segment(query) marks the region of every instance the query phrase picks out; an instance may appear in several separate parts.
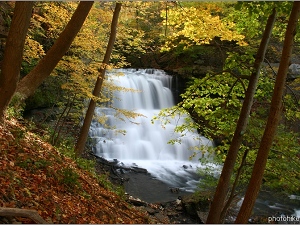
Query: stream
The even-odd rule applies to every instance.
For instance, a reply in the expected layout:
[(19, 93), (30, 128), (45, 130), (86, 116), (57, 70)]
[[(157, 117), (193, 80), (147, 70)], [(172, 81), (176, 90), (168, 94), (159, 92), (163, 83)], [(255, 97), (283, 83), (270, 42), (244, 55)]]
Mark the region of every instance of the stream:
[[(149, 69), (140, 70), (130, 69), (113, 71), (108, 72), (108, 79), (112, 81), (117, 85), (136, 90), (140, 90), (140, 92), (115, 92), (112, 107), (104, 107), (96, 109), (96, 114), (100, 115), (105, 114), (108, 118), (106, 124), (101, 124), (95, 121), (92, 123), (89, 136), (93, 138), (95, 145), (93, 153), (108, 160), (117, 160), (128, 166), (135, 166), (145, 168), (152, 175), (170, 185), (184, 189), (187, 191), (193, 191), (196, 187), (198, 178), (194, 180), (193, 176), (198, 168), (205, 168), (196, 157), (190, 158), (194, 153), (200, 154), (192, 148), (196, 146), (201, 146), (205, 149), (212, 146), (212, 142), (195, 131), (187, 131), (183, 134), (174, 132), (174, 128), (178, 125), (184, 123), (186, 116), (177, 116), (171, 119), (169, 124), (163, 124), (157, 120), (153, 122), (151, 120), (162, 109), (170, 107), (174, 105), (173, 95), (171, 91), (172, 87), (172, 76), (167, 75), (164, 71)], [(122, 115), (114, 116), (117, 112), (115, 108), (130, 110), (143, 115), (134, 119), (128, 119)], [(171, 139), (180, 139), (180, 143), (168, 144)], [(119, 130), (125, 130), (126, 134), (117, 131)], [(217, 166), (215, 169), (217, 174), (218, 169)]]
[[(136, 90), (137, 92), (128, 91), (124, 92), (114, 91), (114, 100), (105, 107), (99, 107), (95, 110), (97, 115), (106, 115), (107, 119), (106, 123), (102, 124), (94, 120), (91, 126), (89, 134), (93, 141), (94, 145), (93, 151), (95, 155), (102, 157), (110, 161), (116, 161), (122, 166), (143, 168), (147, 170), (149, 174), (145, 177), (136, 175), (131, 175), (131, 184), (127, 190), (130, 191), (139, 198), (151, 201), (151, 195), (157, 195), (157, 198), (153, 197), (153, 201), (167, 201), (178, 198), (178, 194), (171, 193), (170, 189), (177, 188), (181, 194), (193, 193), (202, 177), (197, 174), (198, 169), (205, 169), (207, 168), (198, 161), (199, 156), (190, 158), (193, 154), (199, 154), (199, 151), (192, 150), (194, 146), (201, 146), (204, 150), (212, 146), (212, 142), (195, 131), (188, 131), (180, 133), (173, 132), (175, 127), (185, 122), (185, 116), (176, 116), (173, 118), (168, 118), (170, 123), (164, 124), (157, 120), (153, 122), (151, 119), (158, 114), (160, 110), (174, 105), (174, 97), (172, 93), (173, 88), (172, 76), (167, 75), (164, 71), (153, 69), (119, 69), (106, 72), (108, 79), (116, 85)], [(254, 211), (254, 215), (293, 215), (299, 217), (300, 209), (300, 201), (296, 195), (296, 199), (285, 198), (285, 199), (275, 197), (269, 193), (261, 193), (256, 203)], [(135, 118), (128, 119), (117, 111), (116, 108), (133, 111), (143, 115)], [(210, 165), (216, 176), (220, 173), (221, 168), (212, 163)], [(180, 143), (168, 144), (171, 139), (180, 139)], [(204, 154), (202, 157), (210, 157)], [(241, 204), (242, 198), (237, 206)]]

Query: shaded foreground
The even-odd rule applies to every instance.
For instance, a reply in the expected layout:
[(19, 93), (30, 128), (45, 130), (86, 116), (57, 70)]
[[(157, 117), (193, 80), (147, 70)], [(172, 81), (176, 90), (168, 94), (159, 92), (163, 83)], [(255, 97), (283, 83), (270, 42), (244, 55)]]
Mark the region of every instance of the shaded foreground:
[[(0, 147), (1, 151), (0, 158), (0, 207), (30, 209), (36, 210), (43, 219), (50, 223), (115, 223), (140, 224), (149, 222), (148, 214), (139, 210), (114, 193), (105, 189), (93, 174), (78, 167), (78, 164), (70, 158), (66, 157), (60, 153), (54, 147), (40, 139), (37, 135), (27, 131), (25, 126), (14, 120), (10, 121), (5, 121), (5, 125), (0, 127)], [(0, 217), (0, 223), (7, 223), (18, 222), (27, 223), (33, 223), (32, 219), (24, 218), (18, 218)]]

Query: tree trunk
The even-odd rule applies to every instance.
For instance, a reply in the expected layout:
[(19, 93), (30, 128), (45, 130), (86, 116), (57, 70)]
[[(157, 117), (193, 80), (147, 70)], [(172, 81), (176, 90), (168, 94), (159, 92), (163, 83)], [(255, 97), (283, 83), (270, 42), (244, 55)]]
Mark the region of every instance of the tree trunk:
[[(99, 75), (96, 82), (93, 92), (94, 97), (95, 96), (99, 96), (102, 86), (105, 74), (106, 68), (107, 64), (108, 65), (114, 44), (116, 36), (116, 32), (119, 14), (121, 9), (121, 3), (116, 3), (116, 4), (111, 25), (111, 31), (109, 40), (104, 59), (100, 67), (99, 71)], [(87, 139), (88, 133), (91, 123), (96, 105), (96, 101), (92, 99), (91, 98), (89, 105), (84, 121), (83, 125), (80, 132), (75, 149), (75, 153), (77, 157), (81, 155), (84, 149), (85, 144)]]
[(300, 2), (294, 2), (287, 28), (283, 47), (282, 56), (279, 67), (271, 103), (270, 111), (267, 123), (260, 145), (250, 180), (245, 196), (244, 200), (236, 220), (235, 223), (247, 223), (258, 195), (267, 161), (268, 156), (276, 131), (280, 118), (282, 110), (282, 101), (286, 79), (291, 56), (294, 42), (294, 37), (296, 33), (296, 29), (298, 20), (300, 13)]
[(57, 64), (61, 59), (67, 51), (72, 43), (77, 34), (80, 30), (93, 4), (93, 1), (81, 1), (78, 6), (72, 17), (64, 30), (60, 35), (54, 44), (46, 54), (39, 62), (34, 69), (19, 82), (16, 92), (20, 94), (24, 100), (25, 99), (32, 95), (38, 87), (51, 73)]
[(16, 89), (20, 71), (22, 59), (25, 40), (29, 25), (32, 13), (32, 9), (34, 2), (16, 2), (15, 5), (14, 12), (10, 28), (6, 42), (4, 57), (1, 70), (0, 77), (0, 121), (4, 120), (4, 114), (7, 107)]
[(225, 199), (227, 195), (230, 185), (230, 181), (236, 161), (241, 142), (246, 129), (253, 101), (254, 96), (256, 89), (260, 71), (261, 65), (264, 60), (265, 54), (271, 34), (273, 26), (275, 21), (276, 16), (276, 12), (274, 8), (272, 15), (269, 16), (262, 40), (261, 41), (257, 54), (254, 65), (254, 70), (251, 75), (247, 91), (246, 92), (244, 102), (242, 107), (237, 125), (232, 141), (231, 145), (228, 152), (216, 190), (206, 223), (214, 223), (212, 224), (220, 223), (222, 210), (225, 204)]

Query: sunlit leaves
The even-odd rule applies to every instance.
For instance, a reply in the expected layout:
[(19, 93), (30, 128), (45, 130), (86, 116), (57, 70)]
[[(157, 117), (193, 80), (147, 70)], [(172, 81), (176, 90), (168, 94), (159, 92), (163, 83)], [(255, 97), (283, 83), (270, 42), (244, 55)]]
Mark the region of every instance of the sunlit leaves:
[(25, 41), (24, 51), (23, 56), (23, 60), (29, 63), (31, 63), (33, 60), (42, 58), (45, 54), (43, 47), (40, 43), (28, 37), (27, 37)]
[[(258, 41), (262, 34), (262, 23), (266, 23), (268, 17), (273, 9), (275, 7), (278, 13), (277, 20), (273, 29), (272, 36), (276, 38), (280, 41), (283, 41), (284, 37), (285, 30), (287, 25), (287, 19), (291, 10), (292, 2), (285, 1), (285, 2), (281, 1), (267, 2), (257, 1), (259, 2), (238, 2), (235, 7), (235, 10), (231, 12), (229, 16), (232, 20), (236, 22), (236, 25), (239, 31), (247, 37), (247, 41), (253, 43), (253, 41)], [(296, 37), (298, 39), (297, 34)]]
[(79, 3), (73, 2), (51, 2), (47, 3), (42, 3), (41, 8), (42, 6), (41, 12), (42, 10), (42, 17), (40, 17), (40, 20), (44, 27), (48, 27), (45, 29), (46, 35), (48, 38), (57, 39), (61, 32), (63, 30), (70, 19), (78, 4)]
[(221, 40), (234, 41), (241, 45), (247, 45), (243, 40), (244, 36), (238, 33), (235, 29), (235, 25), (232, 21), (222, 19), (217, 15), (213, 16), (209, 10), (201, 8), (189, 7), (180, 9), (176, 8), (169, 9), (168, 14), (168, 19), (166, 23), (169, 29), (169, 32), (165, 46), (162, 50), (168, 50), (175, 47), (181, 43), (187, 45), (195, 44), (197, 45), (204, 44), (208, 44), (212, 39), (219, 36)]
[(33, 13), (24, 48), (23, 65), (22, 72), (27, 75), (30, 71), (36, 64), (45, 54), (45, 53), (53, 44), (63, 30), (70, 19), (78, 3), (72, 2), (67, 3), (49, 2), (41, 3), (36, 3)]
[[(189, 114), (195, 122), (191, 121), (184, 125), (175, 129), (179, 132), (185, 132), (185, 129), (196, 129), (205, 136), (216, 141), (215, 153), (216, 159), (222, 162), (225, 158), (231, 142), (248, 84), (248, 80), (253, 71), (255, 49), (246, 46), (243, 52), (234, 52), (228, 53), (223, 72), (214, 74), (209, 72), (205, 77), (199, 78), (192, 78), (188, 86), (185, 91), (181, 96), (183, 100), (176, 106), (169, 110), (163, 110), (160, 114), (160, 119), (175, 111)], [(299, 193), (299, 135), (289, 131), (288, 123), (294, 123), (290, 121), (298, 121), (299, 111), (299, 102), (291, 89), (288, 89), (287, 94), (284, 99), (284, 107), (286, 127), (281, 126), (274, 142), (267, 166), (263, 188), (273, 188), (277, 190), (283, 190), (287, 193)], [(239, 153), (238, 159), (241, 159), (246, 150), (248, 154), (239, 185), (243, 186), (247, 185), (260, 143), (266, 123), (266, 119), (268, 115), (268, 111), (274, 86), (274, 73), (263, 66), (261, 71), (257, 88), (255, 95), (248, 126), (245, 132), (243, 132), (243, 141)], [(289, 159), (290, 165), (285, 162)], [(237, 164), (236, 169), (241, 166)], [(288, 176), (289, 172), (292, 176)], [(178, 140), (173, 140), (173, 143)]]
[(145, 39), (144, 38), (145, 34), (143, 31), (130, 28), (122, 27), (119, 28), (120, 36), (119, 34), (117, 40), (116, 44), (116, 48), (120, 51), (127, 54), (131, 54), (133, 53), (137, 54), (141, 56), (142, 54), (146, 52), (144, 44)]
[[(101, 8), (97, 7), (98, 2), (94, 4), (97, 4), (91, 10), (81, 30), (74, 40), (69, 51), (74, 56), (72, 57), (77, 57), (84, 61), (87, 65), (91, 61), (99, 63), (102, 62), (105, 52), (107, 42), (108, 38), (111, 19), (112, 15), (112, 11), (107, 11), (106, 8)], [(97, 66), (100, 67), (100, 65)]]

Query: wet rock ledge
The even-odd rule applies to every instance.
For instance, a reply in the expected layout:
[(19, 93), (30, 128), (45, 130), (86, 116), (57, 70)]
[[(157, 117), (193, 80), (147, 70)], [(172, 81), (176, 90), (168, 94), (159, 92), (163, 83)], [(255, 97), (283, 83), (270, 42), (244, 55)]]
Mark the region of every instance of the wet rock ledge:
[(163, 182), (152, 177), (145, 169), (137, 167), (123, 167), (116, 163), (118, 161), (110, 162), (89, 152), (89, 158), (94, 158), (97, 162), (97, 171), (101, 171), (103, 173), (104, 171), (109, 172), (111, 181), (114, 183), (124, 186), (126, 193), (126, 201), (142, 211), (148, 213), (150, 219), (149, 223), (185, 224), (205, 223), (208, 212), (211, 197), (211, 193), (202, 193), (196, 196), (191, 193), (182, 190), (176, 187), (171, 187)]

